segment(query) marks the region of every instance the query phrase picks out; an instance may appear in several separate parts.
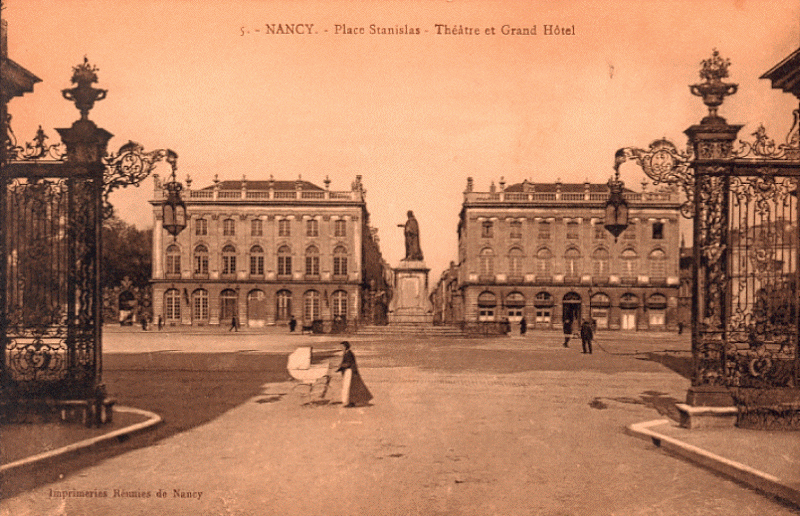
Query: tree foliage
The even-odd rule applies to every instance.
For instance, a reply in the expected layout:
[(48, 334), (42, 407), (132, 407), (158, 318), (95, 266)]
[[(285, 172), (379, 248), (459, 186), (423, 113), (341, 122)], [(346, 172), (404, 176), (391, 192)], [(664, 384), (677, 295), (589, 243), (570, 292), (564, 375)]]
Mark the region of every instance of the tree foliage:
[(119, 285), (127, 275), (135, 287), (144, 287), (148, 285), (151, 277), (152, 255), (152, 229), (139, 230), (134, 226), (123, 221), (116, 216), (112, 216), (103, 222), (103, 256), (102, 260), (103, 272), (103, 287), (112, 288)]

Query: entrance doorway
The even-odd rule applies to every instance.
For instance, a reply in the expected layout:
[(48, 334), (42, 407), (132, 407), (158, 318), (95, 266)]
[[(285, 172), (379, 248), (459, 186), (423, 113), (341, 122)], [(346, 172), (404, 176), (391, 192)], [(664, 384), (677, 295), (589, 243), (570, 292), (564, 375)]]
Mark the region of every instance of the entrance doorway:
[(570, 292), (565, 295), (562, 300), (563, 312), (563, 320), (571, 320), (573, 323), (573, 328), (579, 327), (582, 319), (581, 316), (581, 299), (580, 295), (574, 292)]

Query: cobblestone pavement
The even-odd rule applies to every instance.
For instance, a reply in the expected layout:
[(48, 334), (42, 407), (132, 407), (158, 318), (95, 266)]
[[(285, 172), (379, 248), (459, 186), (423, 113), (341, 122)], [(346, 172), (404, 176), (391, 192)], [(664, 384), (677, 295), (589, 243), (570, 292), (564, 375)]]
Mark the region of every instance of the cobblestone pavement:
[[(680, 459), (658, 452), (651, 444), (624, 434), (625, 426), (661, 416), (661, 407), (684, 397), (689, 381), (652, 361), (637, 360), (631, 343), (605, 342), (615, 354), (580, 355), (576, 350), (560, 348), (543, 336), (535, 346), (521, 339), (462, 341), (406, 342), (403, 348), (387, 342), (356, 341), (354, 347), (365, 380), (375, 396), (371, 406), (347, 410), (336, 403), (340, 381), (335, 377), (325, 397), (287, 382), (265, 383), (258, 393), (209, 422), (73, 472), (56, 481), (18, 494), (0, 503), (1, 515), (79, 514), (256, 515), (399, 515), (638, 515), (797, 514), (794, 509)], [(303, 340), (283, 342), (276, 339), (261, 353), (287, 351)], [(230, 337), (245, 345), (242, 350), (252, 349), (249, 337)], [(321, 351), (336, 343), (313, 341)], [(174, 338), (176, 347), (198, 345)], [(76, 496), (91, 493), (100, 497)]]

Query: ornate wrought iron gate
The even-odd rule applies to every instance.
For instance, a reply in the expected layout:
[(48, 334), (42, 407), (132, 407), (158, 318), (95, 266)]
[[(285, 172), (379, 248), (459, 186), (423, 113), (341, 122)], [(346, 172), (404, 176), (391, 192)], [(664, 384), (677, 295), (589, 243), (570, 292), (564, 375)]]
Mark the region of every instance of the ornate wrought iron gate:
[[(109, 418), (112, 401), (106, 400), (102, 377), (102, 274), (101, 267), (103, 218), (112, 212), (108, 196), (116, 188), (140, 183), (152, 172), (156, 161), (165, 160), (172, 168), (172, 185), (178, 191), (180, 186), (175, 179), (177, 156), (172, 150), (161, 149), (147, 153), (135, 142), (124, 144), (116, 154), (107, 154), (107, 144), (112, 135), (89, 120), (88, 115), (95, 101), (104, 99), (107, 91), (91, 87), (97, 80), (97, 69), (85, 60), (73, 69), (72, 82), (77, 86), (62, 91), (64, 98), (74, 101), (82, 116), (68, 129), (58, 129), (63, 144), (45, 145), (46, 137), (40, 129), (32, 145), (18, 146), (3, 108), (1, 125), (3, 147), (0, 153), (0, 242), (0, 419), (10, 419), (33, 408), (46, 412), (54, 408), (66, 411), (76, 407), (87, 424), (102, 423)], [(173, 214), (183, 202), (176, 196), (167, 206)], [(178, 224), (172, 230), (179, 231), (183, 227)]]
[(64, 161), (59, 163), (26, 164), (22, 166), (12, 163), (3, 170), (0, 206), (5, 219), (0, 242), (5, 260), (3, 264), (5, 317), (0, 323), (3, 342), (3, 390), (5, 396), (16, 397), (46, 396), (50, 398), (85, 399), (99, 395), (101, 357), (98, 345), (100, 329), (99, 266), (103, 164), (75, 164)]
[(648, 149), (626, 148), (617, 151), (615, 168), (628, 159), (634, 159), (654, 182), (682, 187), (687, 197), (681, 213), (693, 219), (694, 263), (692, 344), (694, 372), (687, 402), (692, 405), (729, 405), (731, 388), (796, 389), (800, 386), (800, 354), (798, 350), (800, 315), (798, 308), (800, 221), (798, 214), (798, 182), (800, 178), (800, 111), (794, 110), (794, 123), (784, 143), (777, 144), (766, 136), (764, 127), (758, 128), (753, 142), (736, 141), (741, 125), (730, 125), (716, 113), (725, 96), (736, 93), (737, 85), (723, 82), (730, 64), (715, 51), (710, 59), (703, 61), (700, 75), (705, 81), (690, 87), (692, 93), (701, 97), (710, 110), (707, 117), (685, 131), (689, 138), (689, 148), (683, 153), (667, 140), (655, 140)]

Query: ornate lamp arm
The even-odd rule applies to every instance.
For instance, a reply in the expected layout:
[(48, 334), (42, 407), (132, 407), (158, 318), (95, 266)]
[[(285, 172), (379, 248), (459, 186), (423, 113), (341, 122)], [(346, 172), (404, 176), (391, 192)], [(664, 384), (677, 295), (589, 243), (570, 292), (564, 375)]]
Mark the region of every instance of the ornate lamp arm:
[(109, 201), (110, 194), (119, 187), (137, 186), (150, 175), (158, 161), (166, 161), (172, 168), (173, 177), (177, 169), (177, 153), (169, 149), (160, 149), (148, 152), (138, 143), (130, 141), (122, 146), (116, 154), (111, 154), (102, 159), (106, 167), (104, 175), (104, 217), (110, 217), (113, 212), (113, 208)]

